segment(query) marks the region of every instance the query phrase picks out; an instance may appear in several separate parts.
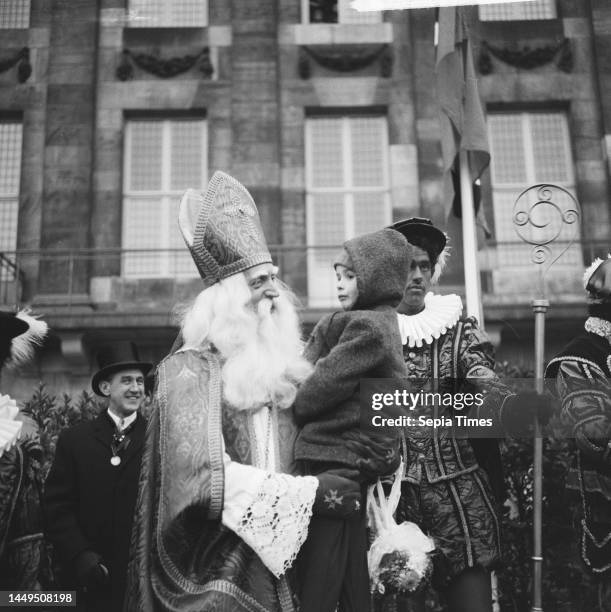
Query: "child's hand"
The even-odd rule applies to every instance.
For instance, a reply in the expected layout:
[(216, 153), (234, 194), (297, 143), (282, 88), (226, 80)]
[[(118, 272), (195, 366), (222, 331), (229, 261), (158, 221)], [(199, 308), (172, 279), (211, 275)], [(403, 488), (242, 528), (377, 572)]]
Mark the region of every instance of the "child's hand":
[(380, 477), (392, 473), (397, 470), (401, 460), (399, 444), (396, 438), (386, 436), (382, 437), (371, 434), (364, 434), (361, 432), (357, 432), (351, 436), (352, 439), (346, 442), (346, 447), (353, 451), (359, 458), (357, 459), (356, 466), (361, 474), (361, 478), (369, 482), (374, 482)]

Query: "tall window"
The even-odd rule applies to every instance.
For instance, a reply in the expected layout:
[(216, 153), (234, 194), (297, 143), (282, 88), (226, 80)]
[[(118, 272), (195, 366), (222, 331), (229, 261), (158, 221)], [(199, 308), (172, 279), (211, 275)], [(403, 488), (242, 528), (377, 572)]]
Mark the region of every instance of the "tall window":
[(208, 0), (129, 0), (129, 27), (203, 27), (208, 25)]
[[(11, 122), (1, 121), (0, 126), (0, 254), (10, 253), (16, 250), (17, 244), (17, 233), (19, 190), (21, 170), (22, 124), (18, 122)], [(0, 265), (0, 280), (7, 280), (12, 279), (12, 271), (5, 269), (5, 265)], [(10, 262), (14, 260), (13, 255), (5, 255)]]
[(555, 0), (534, 0), (526, 2), (512, 2), (500, 4), (495, 4), (483, 5), (479, 7), (479, 19), (482, 21), (496, 21), (529, 20), (554, 19), (557, 17)]
[[(205, 120), (193, 118), (167, 120), (141, 119), (127, 121), (125, 137), (125, 154), (122, 245), (125, 252), (123, 260), (123, 275), (129, 277), (197, 276), (197, 272), (187, 251), (178, 227), (177, 217), (180, 198), (187, 188), (204, 189), (207, 182), (207, 136)], [(151, 249), (146, 252), (129, 252), (129, 249)]]
[[(307, 241), (309, 246), (308, 263), (308, 294), (310, 307), (336, 305), (333, 259), (338, 253), (338, 247), (347, 239), (368, 232), (380, 229), (391, 222), (391, 206), (389, 184), (388, 135), (386, 118), (379, 116), (311, 117), (306, 122)], [(320, 248), (329, 245), (333, 248)]]
[[(513, 223), (513, 209), (516, 199), (523, 190), (533, 185), (547, 183), (558, 185), (575, 195), (574, 168), (571, 153), (570, 141), (566, 115), (560, 112), (515, 113), (492, 113), (488, 115), (488, 125), (491, 149), (491, 172), (493, 192), (493, 205), (496, 237), (499, 244), (497, 251), (500, 266), (510, 268), (530, 265), (531, 247), (519, 242)], [(570, 241), (580, 228), (563, 225), (550, 207), (539, 207), (535, 221), (558, 229), (560, 233), (558, 240)], [(559, 260), (557, 266), (579, 267), (583, 264), (578, 242)]]
[(29, 27), (30, 17), (30, 0), (0, 0), (0, 29), (23, 29)]
[(359, 12), (350, 7), (351, 0), (302, 0), (302, 14), (304, 23), (328, 23), (351, 24), (358, 24), (377, 23), (382, 21), (382, 12)]

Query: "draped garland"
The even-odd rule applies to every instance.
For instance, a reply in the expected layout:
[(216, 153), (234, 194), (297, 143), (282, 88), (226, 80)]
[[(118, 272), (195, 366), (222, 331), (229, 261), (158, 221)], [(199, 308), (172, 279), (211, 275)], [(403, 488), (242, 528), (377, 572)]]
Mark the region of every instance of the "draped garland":
[(338, 72), (352, 72), (366, 67), (378, 60), (380, 61), (380, 73), (383, 78), (391, 77), (393, 60), (392, 53), (387, 43), (376, 47), (373, 51), (366, 49), (350, 49), (333, 47), (329, 48), (320, 46), (315, 48), (302, 45), (299, 59), (298, 70), (301, 79), (310, 79), (311, 73), (310, 60), (314, 60), (319, 66)]
[(214, 70), (210, 60), (209, 48), (205, 47), (198, 54), (164, 59), (155, 55), (143, 53), (136, 53), (128, 49), (123, 50), (121, 62), (117, 68), (116, 73), (117, 78), (122, 81), (126, 81), (134, 78), (134, 65), (143, 70), (160, 78), (171, 78), (186, 72), (194, 67), (199, 61), (199, 69), (202, 73), (205, 79), (209, 79), (212, 75)]
[(560, 70), (568, 73), (572, 71), (573, 65), (572, 51), (569, 39), (564, 38), (559, 44), (532, 48), (526, 46), (522, 49), (515, 50), (496, 47), (485, 41), (481, 42), (481, 50), (478, 62), (479, 72), (484, 75), (492, 73), (493, 69), (491, 56), (505, 63), (518, 68), (528, 70), (537, 68), (553, 61)]

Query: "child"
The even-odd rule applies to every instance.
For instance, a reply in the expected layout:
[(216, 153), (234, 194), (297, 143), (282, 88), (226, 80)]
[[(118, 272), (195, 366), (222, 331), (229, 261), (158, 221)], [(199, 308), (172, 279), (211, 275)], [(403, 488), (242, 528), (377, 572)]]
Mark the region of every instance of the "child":
[[(395, 230), (385, 229), (346, 241), (339, 260), (334, 264), (337, 280), (337, 293), (343, 311), (323, 317), (316, 326), (304, 353), (315, 366), (315, 370), (299, 389), (294, 406), (296, 420), (302, 428), (295, 443), (295, 457), (300, 463), (305, 473), (315, 475), (324, 471), (354, 469), (361, 459), (352, 440), (360, 434), (359, 382), (360, 378), (407, 378), (395, 308), (401, 300), (411, 262), (411, 250), (405, 238)], [(313, 516), (307, 539), (302, 548), (298, 561), (301, 598), (301, 612), (334, 612), (339, 599), (340, 610), (369, 611), (369, 584), (366, 559), (367, 541), (365, 517), (365, 498), (364, 494), (360, 504), (361, 512), (352, 520)], [(329, 506), (342, 501), (329, 496)], [(391, 450), (395, 440), (384, 441)], [(371, 439), (371, 446), (380, 445)], [(372, 473), (373, 479), (382, 474)]]

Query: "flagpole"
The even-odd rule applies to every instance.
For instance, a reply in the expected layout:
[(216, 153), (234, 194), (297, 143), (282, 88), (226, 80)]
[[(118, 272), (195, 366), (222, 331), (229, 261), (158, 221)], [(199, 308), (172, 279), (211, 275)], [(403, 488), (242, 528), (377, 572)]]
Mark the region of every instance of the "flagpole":
[(484, 324), (481, 300), (481, 294), (479, 272), (477, 261), (477, 245), (475, 225), (475, 217), (471, 175), (469, 167), (468, 152), (462, 149), (459, 152), (461, 203), (463, 247), (463, 255), (467, 314), (476, 318), (483, 330)]

